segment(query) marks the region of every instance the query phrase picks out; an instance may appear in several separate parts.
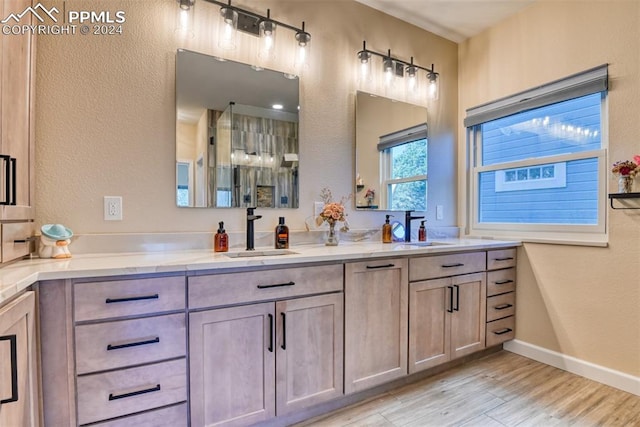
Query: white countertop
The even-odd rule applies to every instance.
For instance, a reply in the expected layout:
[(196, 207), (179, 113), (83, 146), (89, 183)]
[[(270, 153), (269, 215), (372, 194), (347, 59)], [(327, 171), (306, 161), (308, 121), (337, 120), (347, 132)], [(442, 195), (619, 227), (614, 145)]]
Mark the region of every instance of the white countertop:
[[(0, 268), (0, 304), (38, 281), (48, 280), (97, 277), (138, 274), (184, 272), (236, 268), (241, 268), (335, 261), (355, 261), (374, 258), (455, 252), (460, 251), (493, 249), (520, 246), (520, 242), (476, 239), (445, 239), (434, 242), (434, 246), (421, 247), (399, 242), (388, 244), (376, 242), (343, 242), (338, 246), (332, 247), (321, 245), (302, 245), (289, 248), (296, 254), (268, 256), (231, 258), (223, 253), (216, 253), (211, 250), (200, 250), (171, 252), (113, 253), (76, 255), (71, 258), (62, 260), (36, 258), (22, 261)], [(268, 252), (272, 248), (256, 248), (256, 251), (264, 250)], [(232, 253), (245, 251), (229, 251)]]

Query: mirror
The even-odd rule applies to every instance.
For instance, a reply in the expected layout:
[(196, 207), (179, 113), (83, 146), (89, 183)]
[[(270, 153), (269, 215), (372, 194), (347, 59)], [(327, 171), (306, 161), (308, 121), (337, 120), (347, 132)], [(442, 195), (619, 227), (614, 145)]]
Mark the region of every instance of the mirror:
[(358, 91), (356, 95), (356, 165), (355, 200), (357, 209), (404, 210), (426, 211), (427, 191), (427, 112), (426, 108)]
[(295, 76), (180, 49), (176, 58), (176, 202), (179, 207), (233, 207), (298, 208), (298, 135), (299, 79)]

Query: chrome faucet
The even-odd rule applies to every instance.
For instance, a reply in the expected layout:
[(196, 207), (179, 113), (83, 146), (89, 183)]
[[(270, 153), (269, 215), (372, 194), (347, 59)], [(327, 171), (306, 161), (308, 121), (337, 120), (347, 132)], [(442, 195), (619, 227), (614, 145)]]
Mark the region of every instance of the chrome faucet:
[(263, 217), (260, 215), (255, 215), (254, 212), (255, 207), (248, 207), (247, 210), (247, 215), (246, 220), (247, 224), (246, 237), (246, 250), (254, 250), (254, 221)]
[(405, 242), (410, 242), (411, 238), (411, 221), (417, 219), (422, 219), (425, 217), (423, 216), (412, 216), (411, 213), (415, 211), (412, 210), (409, 210), (405, 211)]

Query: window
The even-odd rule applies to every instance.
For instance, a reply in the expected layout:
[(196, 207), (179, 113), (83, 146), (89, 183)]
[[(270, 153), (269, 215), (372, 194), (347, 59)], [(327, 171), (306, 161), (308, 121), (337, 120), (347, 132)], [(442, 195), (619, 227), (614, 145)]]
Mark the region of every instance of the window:
[(382, 197), (386, 198), (390, 210), (412, 210), (425, 211), (427, 207), (427, 132), (426, 123), (406, 129), (381, 137), (378, 146), (381, 161), (382, 191)]
[(605, 233), (605, 200), (606, 161), (603, 136), (607, 80), (607, 69), (606, 65), (498, 101), (468, 110), (465, 122), (468, 132), (470, 162), (468, 231), (472, 234), (518, 237), (525, 240), (529, 237), (566, 240), (569, 234), (576, 240), (602, 240)]

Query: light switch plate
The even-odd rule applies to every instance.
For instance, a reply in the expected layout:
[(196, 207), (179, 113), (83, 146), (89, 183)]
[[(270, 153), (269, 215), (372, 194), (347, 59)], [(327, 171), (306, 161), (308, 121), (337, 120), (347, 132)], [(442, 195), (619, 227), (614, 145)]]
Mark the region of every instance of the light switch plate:
[(443, 215), (444, 217), (443, 210), (443, 205), (437, 205), (436, 208), (436, 220), (443, 220)]
[(118, 221), (122, 220), (123, 216), (122, 203), (122, 196), (104, 196), (104, 220), (107, 221), (117, 220)]

